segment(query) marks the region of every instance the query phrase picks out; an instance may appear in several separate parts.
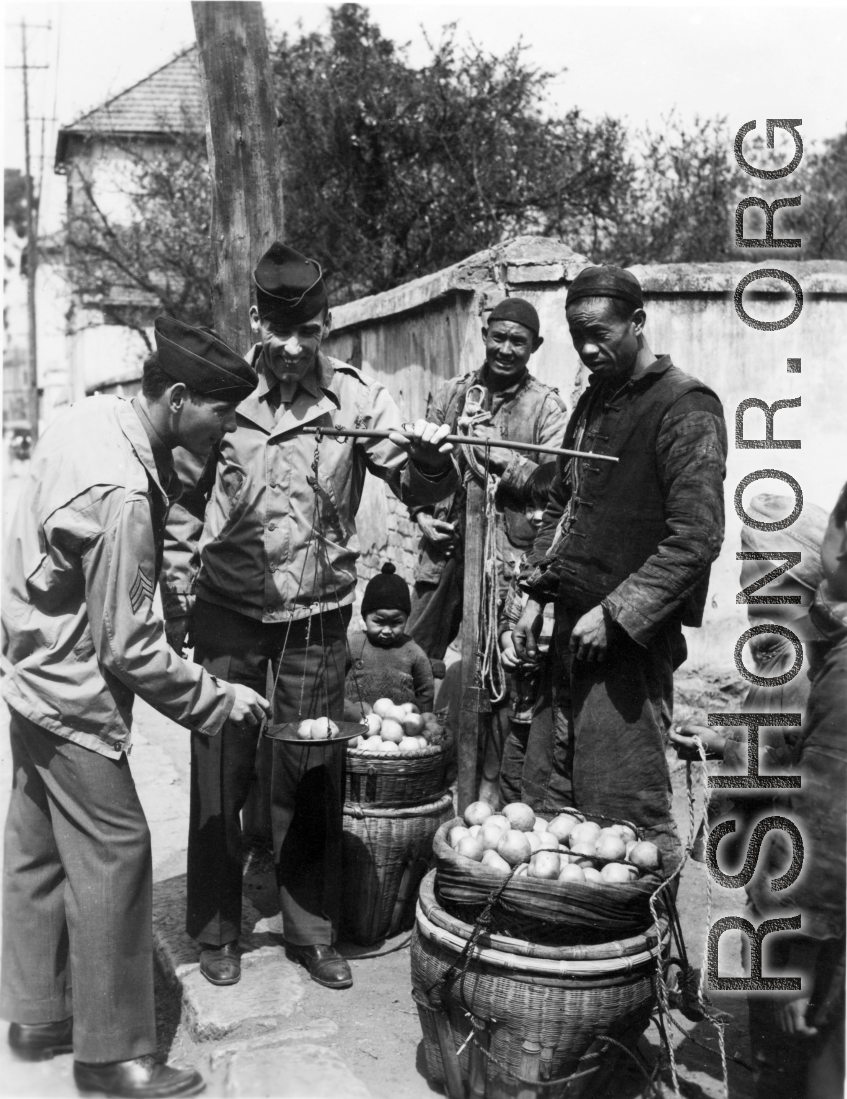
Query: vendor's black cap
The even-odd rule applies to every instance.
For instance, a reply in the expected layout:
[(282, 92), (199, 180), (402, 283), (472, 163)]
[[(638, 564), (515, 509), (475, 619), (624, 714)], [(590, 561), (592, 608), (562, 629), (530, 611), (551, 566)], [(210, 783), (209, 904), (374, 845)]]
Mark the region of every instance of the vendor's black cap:
[(190, 326), (174, 318), (162, 315), (156, 318), (155, 325), (158, 364), (162, 371), (175, 381), (182, 382), (198, 393), (226, 402), (236, 403), (242, 401), (252, 393), (258, 382), (258, 376), (249, 364), (211, 329)]
[(491, 310), (487, 322), (488, 326), (495, 321), (509, 321), (518, 323), (531, 330), (537, 336), (540, 330), (540, 323), (537, 311), (531, 303), (521, 298), (508, 297), (502, 300)]
[(630, 272), (612, 265), (600, 265), (587, 268), (579, 273), (569, 287), (566, 298), (566, 307), (578, 299), (602, 297), (618, 298), (632, 304), (633, 308), (643, 308), (643, 295), (640, 283)]
[(319, 263), (276, 240), (259, 260), (253, 274), (257, 298), (257, 308), (261, 319), (282, 324), (301, 324), (316, 316), (328, 303), (327, 293)]

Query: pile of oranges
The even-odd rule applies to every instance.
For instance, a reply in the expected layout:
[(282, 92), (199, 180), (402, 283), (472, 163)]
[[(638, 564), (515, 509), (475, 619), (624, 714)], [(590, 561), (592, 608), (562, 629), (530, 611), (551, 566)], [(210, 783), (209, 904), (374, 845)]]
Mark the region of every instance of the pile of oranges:
[(626, 824), (614, 824), (605, 828), (593, 822), (580, 820), (571, 814), (563, 813), (548, 822), (536, 816), (530, 806), (520, 802), (507, 805), (497, 814), (487, 802), (479, 801), (467, 806), (463, 824), (454, 825), (449, 834), (449, 842), (458, 855), (480, 863), (493, 873), (540, 879), (564, 882), (626, 883), (644, 874), (661, 870), (661, 854), (651, 841), (639, 841), (634, 830)]

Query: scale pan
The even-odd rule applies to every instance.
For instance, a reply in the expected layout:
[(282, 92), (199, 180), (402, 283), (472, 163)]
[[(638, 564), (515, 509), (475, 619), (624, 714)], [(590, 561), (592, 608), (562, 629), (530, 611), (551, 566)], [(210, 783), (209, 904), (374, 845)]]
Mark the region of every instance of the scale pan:
[(316, 739), (306, 739), (298, 736), (297, 731), (300, 721), (267, 725), (263, 731), (263, 735), (270, 739), (300, 746), (320, 748), (351, 740), (366, 733), (367, 725), (360, 722), (350, 721), (338, 721), (333, 723), (337, 725), (339, 731), (330, 738)]

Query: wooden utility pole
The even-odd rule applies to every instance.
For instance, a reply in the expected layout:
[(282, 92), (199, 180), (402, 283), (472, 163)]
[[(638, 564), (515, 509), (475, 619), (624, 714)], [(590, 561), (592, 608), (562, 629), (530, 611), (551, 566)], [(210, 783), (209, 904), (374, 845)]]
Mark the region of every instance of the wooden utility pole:
[(207, 116), (207, 142), (212, 184), (213, 205), (211, 222), (212, 288), (214, 324), (222, 338), (236, 348), (246, 351), (250, 344), (249, 308), (251, 299), (251, 273), (260, 256), (275, 239), (283, 239), (283, 192), (279, 138), (269, 51), (261, 3), (221, 1), (191, 3), (202, 66)]
[(480, 733), (491, 707), (487, 690), (478, 679), (480, 664), (480, 613), (483, 588), (485, 521), (485, 484), (474, 476), (466, 481), (462, 639), (461, 676), (462, 689), (457, 758), (458, 770), (457, 796), (459, 814), (477, 797), (477, 757), (480, 741)]
[(23, 81), (24, 134), (25, 142), (25, 185), (27, 253), (28, 366), (28, 379), (27, 384), (29, 417), (32, 443), (37, 439), (39, 426), (39, 394), (37, 360), (36, 274), (38, 261), (37, 238), (37, 220), (35, 210), (35, 197), (31, 163), (29, 89), (28, 72), (33, 69), (47, 69), (47, 65), (29, 65), (27, 51), (27, 30), (36, 27), (40, 29), (50, 29), (50, 24), (38, 25), (28, 24), (22, 20), (20, 24), (22, 61), (21, 66), (6, 66), (21, 69)]
[[(281, 156), (270, 57), (261, 3), (224, 1), (191, 3), (202, 66), (207, 117), (207, 145), (212, 183), (211, 256), (212, 301), (215, 330), (234, 348), (247, 352), (252, 341), (249, 318), (252, 271), (261, 255), (275, 239), (283, 240), (283, 197)], [(270, 834), (270, 783), (272, 743), (263, 737), (257, 763), (257, 781), (241, 816), (245, 832), (266, 836)]]

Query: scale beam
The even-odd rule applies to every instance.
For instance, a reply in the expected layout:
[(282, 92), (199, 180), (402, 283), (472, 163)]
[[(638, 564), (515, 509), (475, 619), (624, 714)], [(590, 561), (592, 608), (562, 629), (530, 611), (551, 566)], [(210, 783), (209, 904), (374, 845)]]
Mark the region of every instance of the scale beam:
[[(477, 445), (485, 447), (505, 449), (583, 459), (592, 459), (616, 463), (620, 460), (614, 456), (528, 443), (516, 442), (510, 440), (484, 437), (449, 434), (443, 441), (464, 445)], [(374, 438), (388, 438), (390, 434), (398, 434), (412, 439), (412, 433), (406, 430), (398, 430), (394, 432), (362, 429), (326, 428), (310, 425), (299, 428), (302, 433), (335, 437)]]

